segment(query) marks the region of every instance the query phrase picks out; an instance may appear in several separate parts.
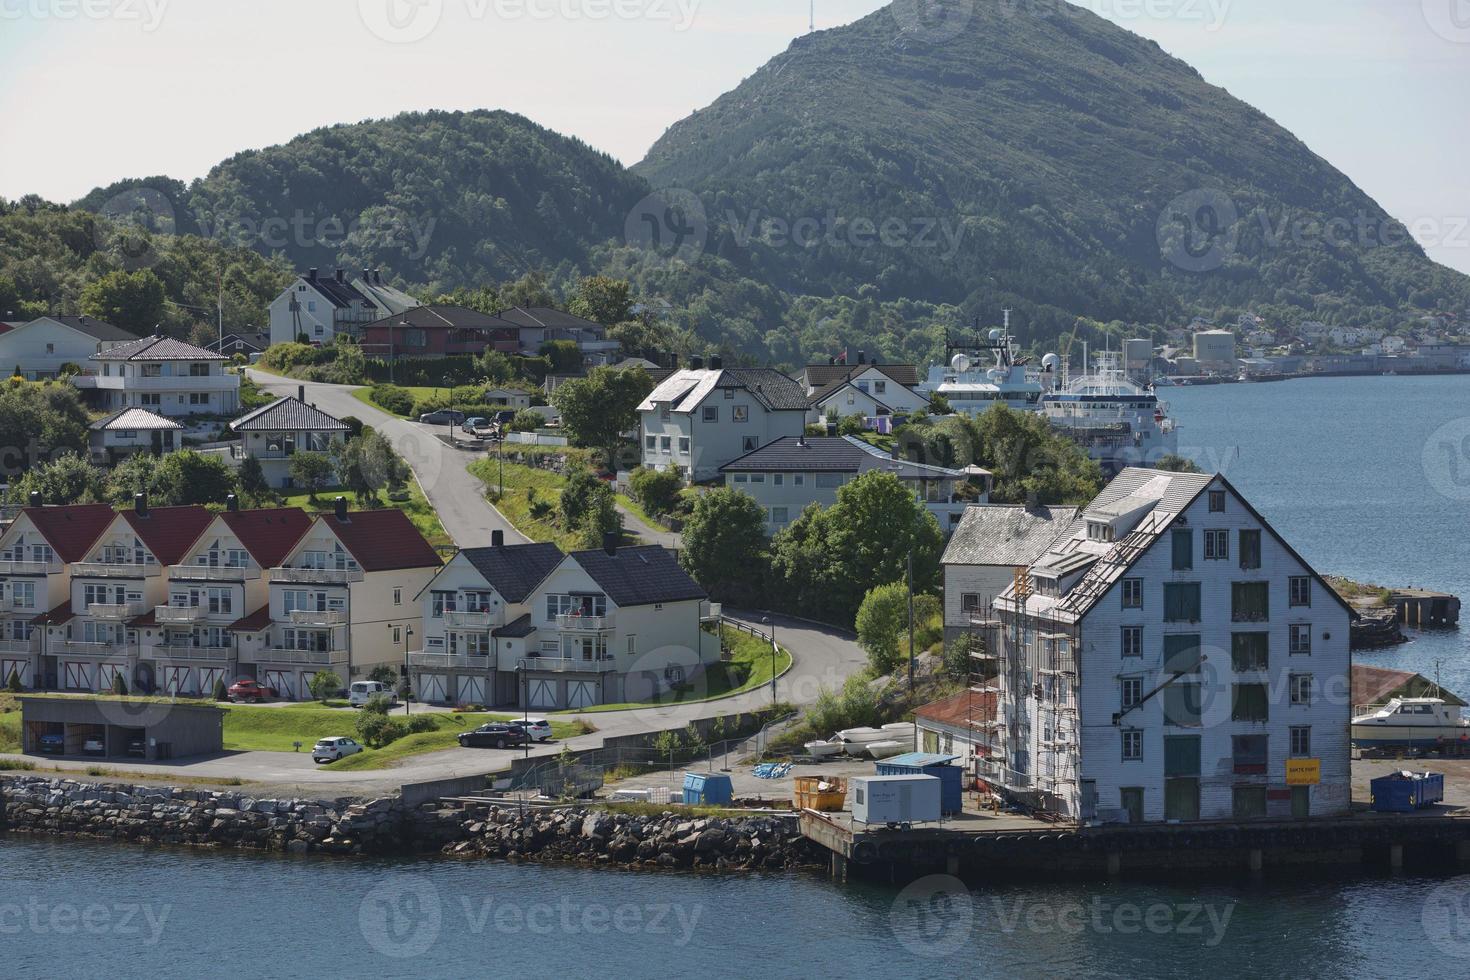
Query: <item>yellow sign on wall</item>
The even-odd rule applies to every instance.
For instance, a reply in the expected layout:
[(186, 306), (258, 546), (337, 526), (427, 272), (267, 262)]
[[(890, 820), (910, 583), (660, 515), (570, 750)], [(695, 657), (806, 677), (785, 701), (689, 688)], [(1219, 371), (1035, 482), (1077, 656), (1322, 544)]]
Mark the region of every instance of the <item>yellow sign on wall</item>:
[(1299, 758), (1286, 760), (1286, 784), (1291, 785), (1316, 785), (1320, 783), (1320, 777), (1321, 763), (1320, 759), (1311, 759)]

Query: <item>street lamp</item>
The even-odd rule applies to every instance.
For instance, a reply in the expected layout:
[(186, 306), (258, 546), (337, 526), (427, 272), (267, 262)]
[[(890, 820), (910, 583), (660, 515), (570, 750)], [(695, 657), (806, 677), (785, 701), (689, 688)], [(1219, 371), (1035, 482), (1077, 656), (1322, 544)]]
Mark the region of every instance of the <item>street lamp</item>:
[(403, 675), (405, 686), (404, 708), (406, 717), (410, 714), (410, 699), (408, 695), (411, 690), (411, 676), (409, 666), (410, 638), (414, 635), (414, 631), (406, 624), (394, 624), (390, 623), (386, 625), (390, 631), (396, 629), (403, 629), (404, 650)]
[(776, 640), (776, 625), (769, 616), (762, 618), (762, 624), (770, 627), (771, 654), (772, 664), (772, 677), (771, 682), (773, 707), (778, 704), (777, 691), (777, 660), (778, 648)]
[[(910, 689), (914, 689), (916, 669), (914, 608), (915, 597), (914, 592), (914, 551), (916, 546), (918, 533), (918, 522), (922, 520), (924, 509), (922, 491), (916, 494), (917, 501), (915, 526), (911, 530), (907, 559), (908, 623), (909, 656), (908, 669), (908, 677)], [(902, 464), (895, 463), (889, 470), (902, 482)]]

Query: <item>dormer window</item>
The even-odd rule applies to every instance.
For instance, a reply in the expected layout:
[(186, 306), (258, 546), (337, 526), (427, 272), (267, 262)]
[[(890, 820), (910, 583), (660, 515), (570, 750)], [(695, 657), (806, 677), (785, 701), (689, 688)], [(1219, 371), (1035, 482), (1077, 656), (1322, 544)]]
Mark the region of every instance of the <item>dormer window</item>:
[(1089, 540), (1104, 542), (1110, 542), (1114, 540), (1114, 530), (1110, 523), (1099, 521), (1088, 521), (1087, 526), (1087, 533)]

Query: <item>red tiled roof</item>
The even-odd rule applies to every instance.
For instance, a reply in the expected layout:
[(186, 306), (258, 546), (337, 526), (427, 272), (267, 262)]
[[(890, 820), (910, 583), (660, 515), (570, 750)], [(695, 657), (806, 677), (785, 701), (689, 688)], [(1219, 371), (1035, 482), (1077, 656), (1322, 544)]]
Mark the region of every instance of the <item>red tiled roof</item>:
[(1464, 706), (1465, 702), (1454, 694), (1440, 689), (1437, 694), (1433, 682), (1417, 673), (1358, 664), (1353, 664), (1351, 671), (1351, 696), (1354, 707), (1386, 703), (1391, 697), (1442, 697), (1449, 704)]
[(262, 568), (277, 567), (311, 526), (311, 517), (299, 508), (273, 508), (226, 512), (220, 515), (221, 519)]
[(204, 507), (196, 505), (150, 508), (147, 517), (140, 516), (135, 509), (123, 511), (122, 515), (161, 565), (176, 565), (185, 558), (191, 545), (195, 543), (213, 519), (213, 515)]
[(116, 516), (114, 510), (107, 504), (74, 504), (62, 506), (24, 508), (22, 512), (38, 530), (63, 562), (69, 563), (84, 560), (90, 548)]
[(332, 530), (366, 572), (424, 567), (439, 567), (442, 563), (439, 555), (402, 511), (395, 509), (350, 512), (345, 522), (337, 519), (335, 512), (319, 515), (319, 520)]
[(266, 629), (271, 623), (270, 608), (268, 604), (233, 623), (228, 629), (234, 632), (255, 633)]
[(49, 623), (51, 625), (60, 625), (70, 621), (74, 615), (69, 599), (48, 612), (35, 616), (31, 621), (31, 625), (41, 625)]
[(952, 696), (922, 706), (915, 711), (915, 718), (934, 722), (956, 728), (978, 730), (978, 723), (996, 718), (996, 693), (980, 693), (966, 690)]

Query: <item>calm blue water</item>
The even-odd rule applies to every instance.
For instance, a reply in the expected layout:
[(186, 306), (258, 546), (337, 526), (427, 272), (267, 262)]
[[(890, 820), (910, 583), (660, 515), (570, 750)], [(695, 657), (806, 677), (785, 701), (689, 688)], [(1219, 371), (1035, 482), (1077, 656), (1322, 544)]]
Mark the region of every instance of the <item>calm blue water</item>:
[[(1309, 562), (1322, 572), (1387, 586), (1415, 586), (1451, 592), (1470, 603), (1470, 376), (1424, 377), (1359, 377), (1298, 380), (1275, 383), (1168, 389), (1165, 396), (1181, 424), (1180, 449), (1207, 470), (1220, 470)], [(1411, 644), (1383, 651), (1355, 653), (1356, 662), (1418, 671), (1433, 679), (1438, 662), (1444, 687), (1470, 697), (1470, 619), (1461, 631), (1418, 634)]]
[(1257, 975), (1342, 978), (1399, 974), (1409, 945), (1419, 963), (1439, 959), (1438, 974), (1464, 975), (1445, 957), (1470, 953), (1449, 901), (1470, 894), (1470, 878), (1427, 881), (1409, 878), (1168, 886), (1145, 884), (1026, 887), (955, 893), (952, 885), (931, 882), (903, 891), (865, 886), (835, 887), (816, 877), (658, 875), (428, 860), (404, 862), (302, 860), (15, 838), (0, 843), (0, 961), (8, 977), (384, 976), (633, 977), (890, 977), (915, 971), (990, 977), (1209, 977)]

